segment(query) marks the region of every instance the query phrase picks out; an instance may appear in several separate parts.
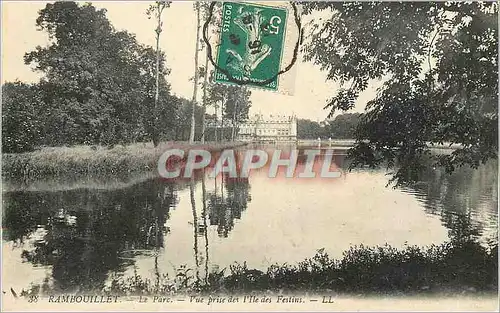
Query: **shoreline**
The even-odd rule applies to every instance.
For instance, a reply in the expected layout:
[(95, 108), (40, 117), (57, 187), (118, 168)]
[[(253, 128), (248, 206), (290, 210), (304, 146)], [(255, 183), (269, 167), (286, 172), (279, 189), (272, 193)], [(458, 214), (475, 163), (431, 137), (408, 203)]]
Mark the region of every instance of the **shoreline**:
[[(161, 142), (157, 148), (153, 147), (152, 143), (134, 143), (127, 145), (117, 145), (112, 148), (101, 146), (90, 146), (84, 145), (68, 147), (43, 147), (32, 152), (13, 154), (2, 154), (2, 192), (29, 191), (61, 191), (77, 189), (101, 189), (105, 190), (126, 188), (131, 185), (159, 177), (157, 171), (157, 163), (162, 153), (169, 149), (180, 149), (186, 152), (192, 149), (203, 149), (214, 152), (246, 146), (259, 146), (263, 144), (248, 142), (207, 142), (203, 144), (198, 142), (191, 145), (187, 142), (172, 141), (168, 142)], [(341, 151), (346, 151), (352, 147), (353, 140), (332, 140), (331, 144), (323, 141), (320, 148), (325, 149), (331, 148)], [(445, 145), (430, 147), (430, 150), (438, 154), (451, 152), (456, 148)], [(307, 141), (299, 140), (293, 146), (304, 148), (319, 147), (309, 143), (314, 142), (314, 140)], [(268, 144), (273, 147), (277, 144)]]
[[(185, 294), (205, 295), (222, 294), (234, 295), (249, 294), (285, 295), (308, 294), (363, 297), (370, 298), (374, 296), (397, 297), (434, 297), (460, 295), (490, 296), (498, 293), (498, 281), (496, 275), (498, 260), (498, 242), (483, 248), (474, 238), (451, 239), (439, 245), (418, 246), (414, 245), (401, 248), (396, 248), (389, 245), (367, 246), (352, 246), (339, 258), (331, 257), (321, 249), (313, 256), (297, 263), (287, 264), (276, 263), (263, 270), (248, 268), (245, 263), (236, 263), (226, 272), (227, 268), (211, 271), (207, 277), (196, 279), (193, 275), (187, 273), (193, 268), (186, 268), (184, 273), (188, 279), (184, 284), (165, 275), (155, 281), (151, 276), (112, 274), (105, 283), (99, 286), (87, 286), (76, 293), (87, 292), (96, 295), (137, 296), (152, 296), (167, 293), (173, 296)], [(54, 295), (61, 291), (53, 282), (47, 284), (45, 289), (34, 283), (27, 289), (19, 290), (21, 295)], [(475, 257), (472, 263), (464, 263), (463, 256), (473, 253)], [(77, 290), (65, 289), (66, 294), (73, 294)]]
[(3, 191), (14, 191), (34, 183), (42, 186), (46, 181), (50, 185), (67, 184), (68, 180), (76, 183), (86, 181), (90, 183), (116, 181), (118, 185), (128, 185), (137, 181), (137, 176), (141, 176), (141, 180), (155, 178), (158, 159), (166, 150), (175, 148), (187, 151), (193, 149), (204, 149), (213, 152), (245, 146), (249, 143), (242, 142), (227, 142), (219, 143), (213, 142), (188, 144), (187, 142), (162, 142), (156, 148), (150, 143), (134, 143), (126, 146), (118, 145), (110, 149), (100, 146), (48, 147), (31, 152), (16, 154), (2, 154), (2, 179)]

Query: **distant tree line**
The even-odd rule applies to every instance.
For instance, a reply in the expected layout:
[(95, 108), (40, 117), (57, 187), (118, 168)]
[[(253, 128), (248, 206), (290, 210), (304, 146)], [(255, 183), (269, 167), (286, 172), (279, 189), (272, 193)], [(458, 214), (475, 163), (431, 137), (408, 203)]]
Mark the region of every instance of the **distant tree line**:
[[(2, 152), (15, 153), (30, 151), (41, 146), (100, 145), (110, 146), (134, 142), (154, 141), (156, 146), (158, 140), (188, 140), (190, 136), (191, 118), (194, 104), (195, 127), (195, 139), (200, 140), (204, 131), (203, 124), (205, 105), (221, 106), (220, 114), (229, 119), (244, 120), (248, 115), (250, 93), (242, 88), (205, 83), (202, 87), (207, 89), (206, 104), (202, 106), (172, 94), (167, 80), (170, 70), (166, 65), (164, 53), (139, 43), (133, 34), (115, 29), (107, 18), (105, 9), (98, 9), (88, 3), (82, 5), (67, 1), (49, 3), (39, 13), (36, 23), (37, 28), (48, 33), (50, 44), (45, 47), (38, 46), (24, 56), (25, 63), (44, 75), (37, 83), (9, 82), (2, 85)], [(236, 110), (243, 113), (234, 115), (235, 102), (239, 104)], [(207, 71), (200, 67), (201, 74)]]
[(321, 138), (325, 139), (329, 138), (336, 139), (351, 139), (355, 138), (356, 130), (360, 120), (361, 114), (359, 113), (348, 113), (339, 115), (332, 120), (323, 122), (321, 123), (306, 119), (299, 119), (297, 123), (297, 135), (299, 139), (314, 139)]

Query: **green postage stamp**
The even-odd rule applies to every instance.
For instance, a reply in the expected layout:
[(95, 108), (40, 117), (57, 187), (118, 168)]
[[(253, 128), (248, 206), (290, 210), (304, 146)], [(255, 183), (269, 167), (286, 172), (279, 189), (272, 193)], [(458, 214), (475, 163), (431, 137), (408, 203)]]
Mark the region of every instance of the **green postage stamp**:
[(234, 83), (234, 80), (243, 81), (250, 86), (257, 86), (269, 90), (278, 90), (279, 77), (277, 74), (280, 70), (284, 45), (287, 20), (287, 8), (273, 7), (248, 3), (223, 2), (220, 42), (217, 57), (217, 65), (224, 71), (216, 70), (215, 81), (221, 83)]

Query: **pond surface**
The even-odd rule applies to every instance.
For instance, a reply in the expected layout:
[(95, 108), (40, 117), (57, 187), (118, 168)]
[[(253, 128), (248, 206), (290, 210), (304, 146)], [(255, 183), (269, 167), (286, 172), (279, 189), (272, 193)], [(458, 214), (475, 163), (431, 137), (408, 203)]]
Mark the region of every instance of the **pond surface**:
[[(275, 263), (293, 264), (313, 256), (320, 247), (333, 257), (339, 257), (352, 245), (390, 245), (394, 246), (439, 244), (455, 236), (472, 234), (482, 241), (497, 240), (497, 201), (498, 197), (497, 164), (495, 160), (477, 169), (461, 168), (449, 176), (440, 169), (430, 169), (424, 181), (411, 188), (394, 189), (386, 186), (389, 178), (384, 170), (363, 169), (345, 173), (339, 178), (318, 179), (269, 178), (267, 168), (252, 172), (248, 179), (234, 179), (221, 175), (212, 179), (207, 173), (199, 172), (194, 179), (174, 180), (151, 179), (118, 189), (100, 189), (88, 188), (54, 191), (12, 191), (3, 193), (3, 283), (17, 290), (47, 280), (60, 291), (72, 291), (78, 288), (93, 288), (107, 284), (113, 275), (128, 277), (136, 273), (146, 277), (161, 274), (173, 275), (180, 266), (192, 269), (192, 275), (203, 277), (207, 271), (226, 268), (235, 262), (246, 263), (248, 267), (263, 270)], [(333, 159), (340, 168), (345, 160), (341, 150)]]

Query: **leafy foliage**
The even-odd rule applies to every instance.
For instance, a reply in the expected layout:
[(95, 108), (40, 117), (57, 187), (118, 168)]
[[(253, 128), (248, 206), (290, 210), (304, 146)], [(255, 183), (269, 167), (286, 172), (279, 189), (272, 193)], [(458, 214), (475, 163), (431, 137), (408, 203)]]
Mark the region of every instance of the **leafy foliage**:
[(153, 15), (157, 21), (157, 28), (155, 29), (156, 37), (156, 58), (155, 75), (156, 79), (155, 84), (154, 113), (154, 118), (151, 132), (152, 136), (152, 140), (155, 147), (158, 146), (159, 142), (158, 119), (158, 108), (160, 92), (160, 80), (159, 78), (160, 72), (161, 54), (159, 49), (160, 39), (163, 24), (162, 19), (162, 14), (164, 10), (170, 6), (170, 2), (166, 1), (155, 1), (155, 5), (150, 5), (146, 12), (149, 20)]
[(297, 137), (300, 139), (315, 139), (319, 137), (322, 137), (324, 130), (320, 124), (320, 123), (306, 119), (298, 119), (297, 122)]
[[(226, 293), (257, 292), (276, 293), (304, 291), (313, 292), (333, 292), (352, 294), (431, 294), (435, 292), (457, 293), (494, 292), (498, 290), (498, 244), (485, 248), (472, 240), (448, 242), (440, 245), (432, 245), (428, 247), (408, 246), (398, 249), (388, 245), (371, 247), (361, 245), (352, 247), (343, 253), (342, 257), (338, 259), (331, 258), (323, 249), (318, 250), (315, 256), (293, 265), (289, 264), (273, 264), (265, 272), (255, 269), (249, 269), (245, 263), (230, 265), (230, 274), (224, 275), (225, 269), (210, 273), (208, 283), (194, 280), (185, 268), (181, 276), (186, 283), (182, 284), (163, 275), (156, 284), (137, 275), (129, 278), (114, 278), (111, 288), (96, 289), (92, 292), (134, 295), (156, 295), (160, 292), (189, 292)], [(25, 296), (36, 294), (51, 294), (50, 286), (44, 291), (38, 284), (27, 290), (23, 290), (21, 294)]]
[(2, 150), (4, 153), (15, 152), (22, 152), (32, 150), (37, 143), (41, 129), (37, 117), (40, 113), (40, 108), (41, 100), (39, 90), (36, 85), (29, 85), (18, 81), (13, 83), (7, 83), (2, 86)]
[(306, 47), (306, 60), (313, 62), (328, 73), (328, 78), (338, 81), (343, 87), (327, 104), (331, 115), (337, 110), (351, 110), (359, 94), (366, 89), (371, 80), (385, 80), (375, 98), (368, 102), (357, 135), (357, 145), (351, 150), (351, 155), (355, 160), (354, 165), (378, 165), (385, 161), (399, 167), (399, 181), (403, 183), (408, 176), (403, 173), (417, 173), (415, 177), (418, 181), (418, 169), (408, 167), (418, 163), (418, 159), (428, 154), (426, 143), (455, 143), (463, 146), (450, 155), (436, 157), (436, 162), (446, 166), (450, 172), (457, 166), (468, 164), (476, 167), (490, 158), (496, 158), (498, 148), (497, 113), (498, 91), (498, 24), (498, 5), (494, 3), (405, 2), (401, 3), (371, 2), (310, 2), (304, 5), (306, 14), (320, 11), (328, 17), (323, 21), (314, 21), (311, 26), (310, 42)]
[(346, 113), (337, 116), (334, 120), (329, 122), (324, 126), (325, 130), (325, 137), (337, 138), (342, 139), (351, 139), (355, 137), (356, 130), (360, 121), (360, 115), (362, 114), (356, 113)]
[(299, 139), (314, 139), (321, 138), (325, 139), (329, 138), (336, 139), (351, 139), (355, 138), (355, 133), (358, 126), (361, 114), (357, 113), (347, 113), (336, 116), (334, 119), (327, 122), (320, 123), (305, 119), (299, 119), (297, 122), (297, 135)]
[(213, 83), (207, 84), (207, 95), (206, 99), (207, 103), (215, 108), (216, 115), (221, 117), (224, 120), (231, 120), (233, 127), (232, 133), (234, 134), (238, 124), (248, 119), (249, 111), (251, 104), (251, 91), (244, 87), (233, 85), (219, 84)]
[[(175, 102), (169, 94), (170, 87), (165, 78), (171, 71), (166, 67), (164, 54), (160, 53), (159, 65), (160, 77), (159, 86), (160, 94), (158, 108), (154, 106), (157, 53), (153, 48), (144, 46), (138, 43), (135, 36), (124, 31), (116, 31), (106, 17), (106, 10), (98, 10), (90, 4), (79, 5), (74, 2), (56, 2), (47, 4), (39, 13), (36, 23), (40, 30), (47, 32), (51, 41), (48, 47), (38, 47), (25, 55), (25, 63), (34, 65), (35, 69), (45, 74), (42, 80), (36, 85), (37, 93), (36, 105), (37, 109), (36, 119), (39, 126), (37, 136), (38, 144), (55, 146), (81, 144), (101, 144), (105, 145), (146, 140), (151, 137), (155, 129), (154, 122), (155, 118), (161, 117), (159, 124), (163, 130), (173, 127), (176, 109)], [(20, 95), (13, 96), (11, 92), (3, 97), (5, 101), (16, 98), (19, 102), (17, 106), (29, 107), (31, 102), (28, 90), (19, 88), (9, 90), (18, 91)], [(14, 121), (21, 114), (8, 109), (4, 115), (4, 119)], [(13, 132), (15, 128), (7, 123), (4, 129), (5, 134)], [(21, 147), (10, 148), (6, 151), (17, 152), (28, 150)], [(9, 117), (12, 113), (17, 117)]]

